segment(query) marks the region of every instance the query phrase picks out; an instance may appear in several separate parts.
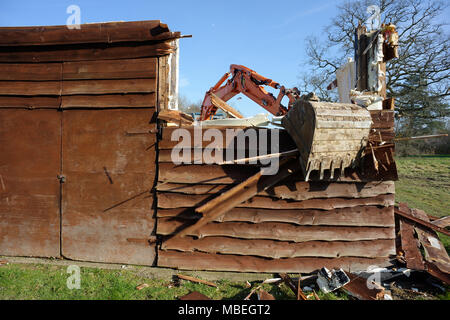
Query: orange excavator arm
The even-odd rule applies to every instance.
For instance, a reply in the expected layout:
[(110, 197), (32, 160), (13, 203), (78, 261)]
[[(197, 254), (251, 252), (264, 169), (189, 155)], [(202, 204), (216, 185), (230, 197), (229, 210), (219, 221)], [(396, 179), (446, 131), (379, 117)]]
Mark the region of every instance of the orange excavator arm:
[[(278, 83), (270, 79), (264, 77), (249, 68), (239, 65), (230, 65), (230, 72), (226, 73), (206, 94), (202, 105), (200, 121), (211, 119), (217, 111), (217, 107), (212, 104), (211, 97), (212, 92), (224, 101), (227, 101), (236, 95), (242, 93), (274, 115), (278, 116), (286, 114), (290, 107), (299, 98), (299, 92), (296, 88), (292, 89), (286, 89)], [(264, 84), (280, 91), (277, 97), (265, 90)], [(289, 98), (289, 104), (287, 108), (282, 105), (281, 101), (285, 95)]]

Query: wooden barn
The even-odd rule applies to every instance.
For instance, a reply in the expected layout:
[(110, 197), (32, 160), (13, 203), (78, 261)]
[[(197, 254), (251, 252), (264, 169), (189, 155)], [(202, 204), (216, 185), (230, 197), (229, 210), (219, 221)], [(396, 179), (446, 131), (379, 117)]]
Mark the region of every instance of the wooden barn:
[(168, 108), (174, 97), (172, 91), (176, 69), (170, 70), (171, 62), (176, 56), (177, 43), (180, 33), (170, 31), (167, 26), (159, 21), (140, 21), (84, 24), (78, 29), (69, 29), (65, 26), (0, 28), (0, 254), (19, 256), (62, 257), (77, 260), (153, 265), (155, 261), (155, 244), (149, 246), (147, 240), (155, 227), (153, 190), (156, 175), (157, 135), (156, 110)]
[[(54, 257), (85, 261), (148, 265), (183, 269), (264, 272), (310, 272), (325, 266), (329, 268), (338, 267), (351, 271), (364, 270), (369, 266), (387, 266), (395, 255), (394, 185), (397, 175), (393, 154), (394, 111), (390, 109), (370, 111), (373, 122), (369, 139), (383, 144), (365, 148), (360, 166), (333, 177), (327, 171), (322, 179), (314, 171), (307, 182), (299, 171), (263, 190), (257, 190), (256, 195), (232, 207), (229, 211), (182, 238), (176, 235), (201, 219), (196, 209), (258, 173), (259, 165), (174, 164), (170, 155), (178, 142), (172, 139), (173, 128), (158, 119), (158, 112), (176, 106), (178, 38), (183, 37), (158, 21), (86, 24), (79, 29), (69, 29), (65, 26), (0, 28), (0, 255)], [(256, 131), (279, 136), (279, 151), (287, 151), (296, 146), (286, 130), (252, 127)], [(207, 144), (195, 146), (203, 152)], [(183, 126), (193, 132), (194, 126)], [(218, 127), (224, 133), (228, 128)]]

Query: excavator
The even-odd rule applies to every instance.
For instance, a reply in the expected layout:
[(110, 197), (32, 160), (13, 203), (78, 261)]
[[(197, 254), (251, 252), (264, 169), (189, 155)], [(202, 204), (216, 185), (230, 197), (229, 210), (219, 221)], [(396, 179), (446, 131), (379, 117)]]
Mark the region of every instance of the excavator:
[[(200, 121), (212, 119), (219, 107), (213, 103), (213, 96), (217, 97), (226, 102), (241, 92), (273, 115), (281, 118), (281, 123), (297, 145), (300, 156), (299, 158), (304, 177), (307, 182), (311, 172), (315, 170), (320, 171), (319, 180), (323, 179), (325, 170), (329, 170), (329, 177), (333, 180), (335, 170), (339, 170), (342, 175), (345, 168), (353, 167), (357, 164), (362, 151), (367, 144), (369, 134), (372, 123), (370, 112), (365, 108), (355, 104), (322, 102), (313, 94), (300, 96), (298, 88), (288, 89), (271, 79), (264, 77), (244, 66), (232, 64), (229, 72), (225, 73), (215, 85), (206, 93), (201, 109)], [(276, 97), (271, 93), (266, 91), (263, 86), (267, 86), (280, 90)], [(281, 102), (284, 97), (288, 97), (289, 101), (287, 106), (283, 106)]]
[[(211, 93), (213, 93), (226, 102), (238, 94), (242, 93), (274, 115), (279, 116), (285, 115), (289, 109), (299, 97), (299, 92), (297, 88), (289, 89), (270, 79), (262, 76), (247, 67), (234, 64), (230, 66), (230, 71), (224, 74), (220, 80), (206, 93), (204, 100), (202, 104), (200, 121), (211, 119), (217, 113), (217, 107), (211, 102)], [(277, 97), (265, 90), (264, 85), (280, 90)], [(289, 99), (288, 107), (282, 106), (281, 101), (286, 95)]]

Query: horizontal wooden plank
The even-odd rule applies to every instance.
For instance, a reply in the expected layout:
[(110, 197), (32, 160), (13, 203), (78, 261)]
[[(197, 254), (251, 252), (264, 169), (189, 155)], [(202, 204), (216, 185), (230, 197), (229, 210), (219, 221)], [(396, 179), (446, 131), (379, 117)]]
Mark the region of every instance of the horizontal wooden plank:
[(395, 239), (382, 240), (360, 241), (314, 241), (297, 243), (269, 240), (246, 240), (224, 237), (208, 237), (200, 239), (195, 239), (191, 237), (186, 237), (182, 239), (178, 238), (170, 239), (162, 243), (161, 249), (166, 250), (174, 250), (188, 252), (197, 252), (244, 255), (253, 256), (257, 256), (277, 259), (282, 258), (311, 257), (327, 257), (331, 258), (346, 257), (364, 257), (369, 258), (384, 257), (388, 257), (395, 254)]
[(63, 96), (61, 108), (108, 108), (145, 107), (154, 108), (156, 105), (156, 93), (150, 93), (148, 94), (119, 94), (97, 95), (81, 95)]
[(141, 59), (131, 59), (109, 60), (88, 61), (78, 62), (63, 62), (63, 72), (62, 79), (67, 80), (96, 79), (131, 79), (152, 78), (156, 78), (157, 70), (157, 58), (145, 58)]
[[(257, 172), (258, 168), (253, 165), (223, 165), (189, 164), (177, 165), (173, 163), (159, 163), (159, 181), (163, 182), (180, 183), (225, 184), (241, 182), (253, 174)], [(372, 155), (369, 154), (364, 157), (364, 173), (359, 172), (362, 170), (353, 170), (346, 168), (344, 176), (335, 175), (334, 179), (330, 179), (330, 174), (329, 170), (325, 170), (323, 181), (354, 182), (387, 181), (394, 181), (398, 179), (396, 167), (393, 161), (392, 155), (386, 155), (380, 150), (377, 154), (377, 158), (387, 167), (387, 172), (380, 164), (380, 169), (377, 173), (373, 167)], [(288, 181), (304, 181), (303, 175), (299, 172), (297, 175), (286, 180)], [(310, 181), (320, 181), (318, 172), (313, 171), (310, 176)], [(386, 157), (389, 157), (390, 165), (387, 164)]]
[[(375, 197), (350, 199), (342, 198), (318, 199), (312, 199), (301, 201), (284, 200), (261, 196), (256, 196), (249, 200), (237, 206), (243, 208), (260, 208), (283, 209), (315, 209), (330, 210), (338, 208), (346, 208), (364, 205), (391, 206), (394, 205), (394, 194), (388, 194), (386, 195), (380, 195)], [(216, 197), (216, 195), (189, 195), (174, 193), (158, 192), (158, 208), (176, 208), (197, 207)]]
[[(336, 226), (297, 226), (285, 223), (265, 222), (261, 223), (223, 222), (221, 223), (210, 223), (191, 233), (189, 235), (201, 238), (211, 236), (221, 236), (248, 239), (269, 239), (283, 241), (305, 242), (306, 241), (352, 241), (382, 239), (395, 239), (394, 228), (374, 227), (358, 227)], [(157, 234), (162, 235), (171, 235), (179, 232), (193, 222), (172, 218), (159, 218), (157, 226)]]
[(61, 81), (41, 81), (37, 82), (25, 81), (0, 81), (0, 95), (19, 95), (24, 96), (61, 95), (62, 89), (62, 85)]
[[(371, 197), (383, 194), (391, 194), (395, 193), (395, 186), (393, 181), (383, 182), (353, 183), (314, 182), (299, 182), (288, 184), (281, 183), (262, 192), (259, 195), (269, 196), (283, 199), (306, 200), (316, 198), (331, 198), (335, 197), (352, 198), (360, 198)], [(157, 186), (157, 190), (163, 192), (163, 191), (170, 192), (196, 195), (215, 194), (229, 189), (232, 185), (222, 184), (215, 185), (201, 184), (194, 184), (162, 183)]]
[(56, 176), (60, 173), (61, 154), (60, 150), (61, 140), (60, 130), (61, 114), (55, 110), (0, 110), (0, 255), (23, 256), (60, 257), (60, 183)]
[[(381, 208), (374, 206), (358, 206), (358, 207), (329, 210), (294, 209), (288, 210), (278, 210), (254, 208), (234, 208), (220, 217), (214, 220), (216, 222), (249, 222), (253, 223), (270, 222), (279, 222), (305, 226), (310, 225), (349, 226), (393, 227), (395, 225), (394, 220), (394, 206)], [(157, 214), (158, 218), (172, 218), (189, 219), (196, 220), (200, 218), (200, 215), (195, 213), (193, 208), (178, 208), (176, 209), (158, 209)]]
[(165, 182), (184, 183), (194, 183), (192, 184), (200, 183), (209, 184), (238, 183), (244, 181), (252, 175), (256, 173), (259, 169), (255, 167), (248, 167), (244, 169), (243, 166), (233, 165), (227, 165), (223, 166), (215, 165), (202, 165), (198, 166), (194, 165), (176, 165), (172, 163), (159, 163), (159, 181)]
[(86, 61), (93, 60), (110, 60), (155, 57), (169, 54), (174, 51), (173, 45), (169, 42), (151, 42), (137, 42), (110, 44), (92, 44), (70, 45), (59, 46), (25, 47), (0, 47), (0, 62), (12, 62), (16, 63), (23, 62), (27, 63), (52, 62)]
[(63, 89), (61, 94), (65, 95), (99, 94), (130, 93), (156, 93), (156, 79), (121, 79), (119, 80), (69, 80), (62, 83)]
[(28, 81), (42, 81), (61, 80), (62, 67), (62, 63), (53, 63), (31, 64), (28, 63), (24, 64), (16, 64), (0, 63), (0, 80), (12, 80), (19, 81), (17, 80)]
[(211, 254), (198, 252), (192, 253), (188, 253), (173, 251), (158, 250), (158, 257), (157, 266), (189, 270), (233, 271), (244, 272), (271, 272), (308, 273), (313, 272), (323, 267), (327, 267), (328, 269), (339, 268), (349, 272), (364, 271), (370, 266), (386, 267), (391, 265), (391, 261), (387, 258), (360, 258), (352, 257), (330, 258), (299, 258), (277, 259), (271, 259), (246, 256)]
[(179, 37), (179, 33), (174, 33), (170, 32), (166, 24), (161, 23), (159, 20), (149, 20), (145, 21), (113, 22), (99, 23), (81, 24), (79, 28), (69, 29), (66, 25), (52, 26), (11, 27), (6, 27), (0, 28), (0, 46), (13, 46), (44, 45), (74, 44), (81, 43), (111, 43), (123, 41), (144, 41), (166, 39), (171, 39)]
[(22, 108), (33, 109), (35, 108), (56, 109), (60, 107), (62, 98), (59, 96), (0, 96), (0, 108)]

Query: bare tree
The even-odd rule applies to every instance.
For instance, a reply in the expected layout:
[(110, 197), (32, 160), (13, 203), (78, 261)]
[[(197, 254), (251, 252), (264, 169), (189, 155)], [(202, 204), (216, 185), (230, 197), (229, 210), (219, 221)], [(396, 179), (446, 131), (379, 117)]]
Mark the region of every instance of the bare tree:
[(396, 25), (399, 36), (399, 58), (390, 60), (387, 64), (387, 96), (396, 98), (396, 105), (397, 117), (411, 117), (431, 120), (444, 119), (450, 116), (448, 100), (450, 93), (450, 60), (449, 56), (450, 36), (445, 30), (446, 23), (442, 22), (444, 10), (448, 7), (447, 2), (438, 0), (434, 1), (412, 0), (357, 0), (346, 2), (338, 7), (339, 13), (324, 30), (326, 38), (320, 42), (317, 36), (312, 36), (307, 39), (307, 47), (306, 51), (308, 58), (305, 66), (312, 66), (311, 73), (300, 78), (300, 87), (307, 91), (315, 91), (321, 98), (332, 101), (337, 99), (337, 94), (326, 90), (326, 86), (335, 79), (335, 71), (346, 62), (346, 58), (354, 56), (354, 31), (359, 22), (363, 23), (368, 19), (367, 7), (371, 5), (377, 5), (381, 12), (381, 21)]

